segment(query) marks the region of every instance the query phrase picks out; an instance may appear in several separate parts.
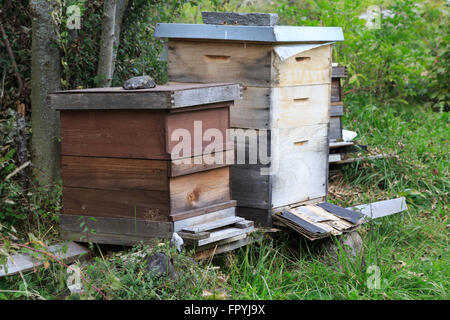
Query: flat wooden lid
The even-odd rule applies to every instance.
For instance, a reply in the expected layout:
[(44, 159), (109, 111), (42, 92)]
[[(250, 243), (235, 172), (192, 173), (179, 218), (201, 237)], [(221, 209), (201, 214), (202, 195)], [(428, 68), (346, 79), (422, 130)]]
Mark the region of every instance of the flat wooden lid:
[(99, 88), (58, 91), (49, 94), (50, 102), (50, 106), (57, 110), (90, 110), (147, 109), (170, 109), (187, 107), (229, 101), (233, 101), (241, 98), (241, 88), (240, 84), (232, 83), (213, 83), (209, 84), (189, 83), (171, 83), (164, 85), (160, 85), (150, 89), (126, 90), (121, 87)]

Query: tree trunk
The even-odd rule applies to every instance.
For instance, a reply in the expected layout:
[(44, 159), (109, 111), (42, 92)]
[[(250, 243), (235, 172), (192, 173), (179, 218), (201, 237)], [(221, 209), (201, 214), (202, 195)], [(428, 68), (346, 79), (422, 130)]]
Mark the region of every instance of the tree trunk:
[(32, 116), (32, 139), (33, 171), (40, 185), (45, 186), (52, 186), (60, 177), (58, 168), (59, 148), (58, 138), (59, 136), (59, 116), (57, 111), (50, 109), (47, 102), (47, 93), (60, 89), (60, 56), (58, 48), (54, 46), (53, 42), (56, 37), (57, 26), (50, 15), (51, 11), (55, 8), (57, 0), (30, 0), (30, 4), (32, 11), (32, 51), (31, 94)]
[(103, 11), (103, 22), (98, 67), (97, 74), (99, 81), (98, 85), (101, 87), (109, 87), (111, 84), (114, 72), (116, 55), (120, 40), (120, 31), (124, 13), (127, 6), (127, 0), (105, 0)]

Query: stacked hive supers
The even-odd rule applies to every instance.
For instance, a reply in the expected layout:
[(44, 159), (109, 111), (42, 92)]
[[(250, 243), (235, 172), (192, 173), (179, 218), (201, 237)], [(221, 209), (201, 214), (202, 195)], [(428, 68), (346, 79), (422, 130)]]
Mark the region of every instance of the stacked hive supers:
[[(62, 238), (71, 240), (118, 244), (131, 244), (157, 237), (164, 238), (171, 237), (173, 230), (182, 233), (185, 228), (188, 240), (198, 241), (205, 245), (239, 235), (241, 240), (252, 227), (252, 223), (236, 216), (235, 201), (231, 200), (229, 158), (233, 159), (233, 150), (226, 138), (229, 125), (229, 108), (241, 94), (241, 87), (237, 84), (179, 84), (159, 86), (153, 89), (127, 90), (120, 88), (107, 88), (61, 91), (50, 95), (52, 107), (60, 111), (61, 129), (61, 156), (63, 187), (63, 211), (60, 220)], [(191, 136), (182, 138), (189, 141), (191, 154), (174, 152), (180, 138), (177, 134), (173, 135), (179, 128)], [(224, 140), (203, 141), (203, 133), (210, 128), (221, 131)], [(220, 162), (204, 161), (208, 155), (224, 160)], [(200, 124), (202, 132), (195, 132), (196, 122)], [(214, 154), (207, 153), (207, 146), (214, 149)], [(220, 229), (218, 234), (209, 231), (215, 228)], [(223, 229), (231, 224), (232, 228)], [(203, 234), (197, 235), (199, 229)]]
[[(235, 82), (243, 84), (243, 98), (231, 108), (231, 127), (238, 129), (254, 129), (254, 133), (236, 130), (235, 134), (239, 137), (253, 134), (257, 136), (267, 130), (268, 140), (259, 140), (258, 146), (247, 141), (237, 139), (235, 156), (243, 149), (247, 150), (246, 163), (232, 165), (232, 199), (237, 200), (238, 214), (250, 219), (264, 226), (272, 226), (272, 214), (289, 207), (307, 203), (318, 203), (325, 199), (327, 192), (328, 162), (328, 143), (332, 41), (343, 41), (342, 28), (267, 26), (196, 25), (183, 24), (158, 24), (154, 36), (168, 39), (168, 81), (205, 83), (214, 82)], [(270, 151), (270, 165), (259, 160), (255, 163), (248, 163), (248, 154), (263, 149), (265, 144)], [(261, 174), (261, 168), (272, 167), (272, 174)]]
[(336, 66), (332, 68), (332, 81), (331, 90), (330, 113), (330, 135), (329, 133), (330, 142), (342, 141), (342, 126), (343, 106), (342, 95), (341, 78), (347, 78), (347, 69), (344, 67), (340, 67)]

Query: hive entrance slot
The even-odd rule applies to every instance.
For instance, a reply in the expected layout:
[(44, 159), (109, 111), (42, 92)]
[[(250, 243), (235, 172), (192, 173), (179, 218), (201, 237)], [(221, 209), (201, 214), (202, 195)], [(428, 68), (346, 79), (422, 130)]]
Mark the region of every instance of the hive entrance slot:
[(222, 55), (204, 55), (205, 59), (207, 62), (211, 62), (226, 63), (230, 61), (231, 57), (232, 56)]
[(306, 61), (311, 59), (311, 57), (297, 57), (294, 59), (298, 62), (301, 62)]

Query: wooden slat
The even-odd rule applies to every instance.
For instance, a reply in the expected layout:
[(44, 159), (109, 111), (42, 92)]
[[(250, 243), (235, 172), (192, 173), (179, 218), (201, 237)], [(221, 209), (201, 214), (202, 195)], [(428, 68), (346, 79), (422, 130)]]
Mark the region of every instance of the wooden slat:
[[(20, 272), (25, 273), (35, 269), (43, 265), (43, 261), (48, 261), (48, 257), (43, 254), (38, 254), (32, 257), (27, 254), (16, 254), (12, 256), (12, 259), (8, 257), (6, 264), (6, 268), (2, 265), (0, 265), (0, 277), (17, 274)], [(66, 243), (61, 243), (49, 246), (47, 249), (48, 252), (56, 256), (61, 261), (67, 264), (69, 264), (83, 256), (88, 254), (89, 250), (82, 246), (73, 242)]]
[(238, 206), (237, 209), (237, 215), (243, 217), (248, 220), (254, 221), (254, 222), (256, 226), (267, 227), (271, 227), (272, 225), (272, 210), (267, 208), (267, 209), (252, 208), (250, 207)]
[(205, 231), (207, 231), (234, 224), (240, 222), (244, 220), (244, 218), (236, 217), (229, 217), (214, 221), (205, 223), (197, 224), (193, 226), (187, 227), (182, 229), (183, 232), (193, 233), (197, 233)]
[(168, 162), (161, 160), (149, 160), (109, 158), (62, 156), (62, 169), (63, 185), (66, 187), (90, 188), (116, 190), (127, 189), (168, 191)]
[(270, 129), (270, 112), (271, 88), (246, 86), (243, 89), (242, 100), (235, 101), (234, 107), (230, 108), (231, 127), (262, 129)]
[(211, 206), (207, 208), (202, 208), (201, 214), (196, 216), (192, 216), (184, 219), (174, 221), (174, 231), (178, 231), (184, 228), (194, 226), (198, 224), (206, 223), (230, 217), (234, 217), (236, 214), (236, 201), (232, 200), (224, 205), (215, 206)]
[(79, 90), (68, 90), (50, 94), (50, 107), (60, 110), (84, 110), (139, 109), (165, 109), (178, 108), (227, 101), (232, 101), (240, 98), (240, 88), (239, 84), (227, 83), (201, 84), (188, 83), (184, 84), (180, 83), (178, 84), (162, 85), (151, 89), (135, 90), (125, 90), (119, 87), (113, 88), (99, 88)]
[(347, 209), (355, 211), (360, 213), (366, 216), (366, 217), (374, 219), (394, 214), (400, 212), (409, 210), (408, 209), (404, 196), (399, 198), (382, 201), (374, 202), (373, 203), (360, 205), (347, 208)]
[(231, 200), (230, 181), (230, 170), (228, 166), (221, 168), (195, 173), (189, 175), (176, 177), (170, 180), (170, 202), (171, 214), (173, 214), (222, 203)]
[(205, 250), (199, 251), (194, 254), (194, 258), (197, 260), (200, 260), (208, 258), (212, 256), (235, 250), (239, 248), (249, 244), (253, 242), (252, 238), (247, 237), (246, 238), (236, 241), (229, 243), (223, 244), (219, 246), (215, 247)]
[(270, 86), (271, 78), (272, 47), (268, 45), (259, 45), (255, 44), (234, 42), (230, 43), (195, 41), (182, 41), (169, 39), (168, 50), (168, 73), (169, 81), (210, 83), (208, 82), (234, 82), (254, 86)]
[(155, 238), (153, 237), (148, 237), (118, 234), (102, 233), (88, 234), (81, 232), (69, 231), (61, 230), (60, 235), (62, 239), (70, 240), (80, 242), (87, 242), (94, 243), (109, 244), (129, 246), (135, 245), (141, 243), (153, 243)]
[(338, 116), (342, 116), (343, 114), (343, 106), (340, 102), (339, 104), (331, 105), (330, 106), (330, 116), (333, 117)]
[(228, 228), (210, 233), (210, 237), (205, 239), (199, 240), (197, 242), (197, 246), (200, 246), (219, 241), (228, 238), (234, 237), (242, 234), (246, 234), (250, 232), (254, 229), (253, 227), (249, 227), (249, 228), (242, 229), (238, 228)]
[(169, 193), (165, 191), (129, 190), (106, 190), (81, 188), (63, 187), (63, 200), (64, 214), (79, 215), (99, 217), (132, 218), (153, 220), (154, 221), (167, 221), (169, 213)]
[(335, 140), (342, 139), (342, 118), (339, 116), (332, 116), (334, 117), (330, 117), (330, 122), (329, 139), (331, 140)]
[(232, 149), (230, 150), (222, 151), (211, 154), (206, 154), (194, 157), (181, 159), (175, 159), (170, 162), (170, 177), (175, 177), (213, 169), (224, 167), (231, 165), (234, 161), (234, 150)]
[(336, 78), (333, 78), (331, 84), (331, 97), (330, 101), (333, 102), (338, 102), (342, 101), (342, 95), (341, 88), (340, 79)]
[(332, 78), (346, 78), (347, 76), (347, 68), (345, 67), (332, 67)]
[(71, 215), (60, 215), (60, 228), (65, 231), (82, 232), (84, 231), (84, 227), (87, 227), (89, 231), (87, 235), (91, 234), (94, 229), (95, 233), (128, 235), (146, 238), (148, 237), (169, 238), (173, 230), (173, 223), (169, 222), (160, 222), (140, 219), (120, 218), (98, 217)]
[(234, 224), (233, 223), (233, 227), (239, 228), (242, 229), (252, 227), (254, 226), (254, 222), (252, 221), (246, 220), (242, 220), (244, 221), (240, 221)]

